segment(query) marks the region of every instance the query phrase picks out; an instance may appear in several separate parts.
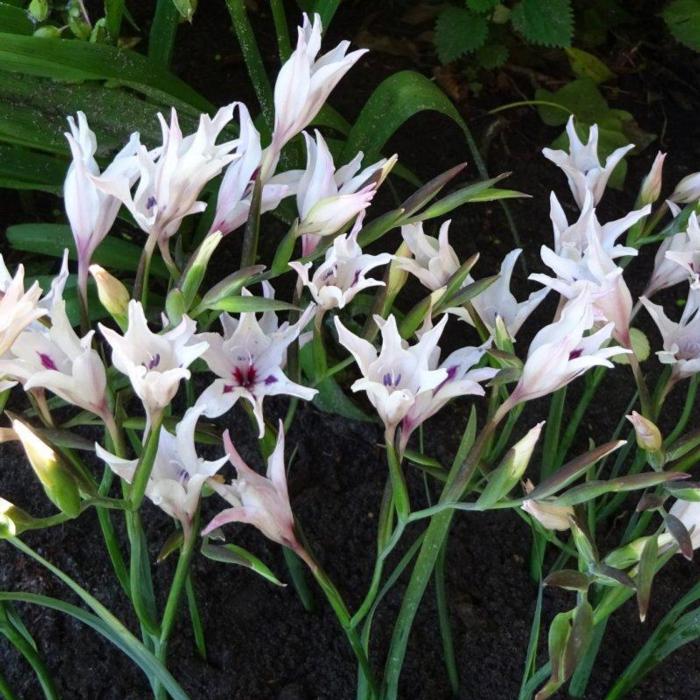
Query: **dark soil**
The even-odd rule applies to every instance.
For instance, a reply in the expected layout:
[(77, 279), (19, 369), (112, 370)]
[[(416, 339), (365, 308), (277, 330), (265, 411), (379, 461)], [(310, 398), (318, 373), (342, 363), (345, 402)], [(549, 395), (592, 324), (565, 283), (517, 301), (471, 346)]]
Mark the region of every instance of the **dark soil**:
[[(192, 698), (252, 700), (353, 699), (357, 667), (332, 612), (318, 594), (315, 611), (305, 612), (292, 586), (276, 588), (250, 572), (197, 557), (194, 570), (207, 640), (208, 661), (196, 656), (189, 620), (184, 615), (171, 642), (170, 668)], [(526, 524), (515, 513), (499, 511), (456, 516), (449, 544), (447, 582), (462, 698), (495, 700), (517, 698), (538, 586), (529, 576), (530, 535)], [(304, 404), (288, 437), (288, 454), (297, 449), (289, 477), (293, 507), (314, 551), (353, 608), (360, 602), (372, 572), (377, 512), (386, 475), (379, 426), (334, 417)], [(676, 48), (644, 46), (644, 68), (621, 76), (613, 105), (631, 111), (646, 130), (663, 136), (641, 156), (630, 160), (628, 193), (609, 192), (600, 208), (602, 221), (622, 216), (631, 206), (637, 184), (648, 168), (657, 147), (667, 151), (666, 189), (700, 164), (700, 142), (696, 136), (699, 93), (680, 86), (697, 84), (698, 59)], [(108, 700), (147, 698), (150, 688), (140, 671), (105, 641), (70, 618), (35, 607), (18, 606), (60, 688), (61, 697)], [(490, 174), (513, 170), (509, 185), (533, 196), (510, 203), (530, 268), (538, 268), (538, 246), (551, 241), (548, 196), (552, 188), (569, 203), (563, 176), (539, 154), (558, 132), (543, 125), (533, 110), (508, 111), (485, 156)], [(255, 102), (221, 3), (202, 4), (193, 27), (180, 30), (173, 69), (216, 104), (235, 99)], [(699, 578), (700, 566), (676, 556), (656, 579), (650, 617), (641, 625), (632, 600), (611, 619), (586, 695), (591, 700), (602, 699), (664, 614)], [(82, 584), (135, 630), (135, 621), (113, 577), (93, 512), (70, 524), (25, 537), (26, 541)], [(470, 157), (458, 128), (439, 115), (423, 114), (409, 121), (387, 146), (424, 180)], [(415, 623), (402, 678), (402, 699), (436, 700), (450, 697), (436, 617), (434, 591), (428, 590)], [(461, 256), (481, 251), (478, 274), (492, 274), (513, 242), (499, 206), (476, 205), (454, 213), (451, 239)], [(693, 641), (664, 662), (628, 696), (639, 699), (689, 700), (700, 697), (699, 643)], [(334, 94), (332, 102), (349, 120), (354, 118), (373, 88), (392, 72), (412, 66), (409, 59), (374, 52), (364, 59)], [(72, 600), (64, 585), (6, 543), (0, 543), (0, 589), (32, 591)], [(51, 512), (18, 447), (3, 444), (0, 495), (37, 515)], [(590, 434), (598, 443), (608, 439), (631, 394), (631, 377), (622, 368), (612, 374), (602, 401), (592, 409), (579, 443), (584, 448)], [(478, 100), (468, 98), (459, 105), (480, 140), (494, 120), (485, 113), (491, 107), (518, 99), (517, 90), (530, 90), (506, 70), (487, 82)], [(470, 404), (459, 400), (442, 412), (426, 431), (426, 452), (447, 464), (457, 447)], [(42, 697), (28, 666), (4, 640), (0, 644), (0, 668), (23, 700)], [(380, 669), (402, 593), (403, 580), (387, 597), (375, 620), (372, 653)], [(281, 551), (251, 528), (232, 529), (236, 542), (262, 558), (284, 581), (288, 579)], [(344, 3), (327, 41), (355, 35), (369, 3)], [(171, 524), (154, 506), (146, 505), (146, 521), (153, 560), (170, 532)], [(254, 438), (243, 412), (235, 412), (229, 423), (243, 456), (259, 466)], [(2, 193), (0, 212), (6, 225), (33, 219), (14, 193)], [(573, 606), (573, 594), (545, 592), (545, 624), (557, 612)], [(255, 16), (266, 58), (274, 65), (274, 44), (268, 16)], [(156, 566), (156, 585), (161, 598), (173, 573), (174, 561)], [(426, 503), (420, 475), (410, 473), (414, 508)], [(639, 293), (651, 263), (645, 258), (634, 263), (640, 274), (631, 282)], [(445, 345), (475, 341), (459, 323)], [(236, 255), (224, 251), (218, 259), (223, 272), (235, 265)], [(608, 47), (612, 59), (629, 49), (619, 37)], [(536, 403), (520, 432), (540, 418), (545, 408)], [(380, 34), (392, 24), (379, 14), (371, 29)], [(613, 547), (621, 532), (613, 522), (604, 538)], [(671, 425), (678, 413), (677, 396), (662, 421)], [(41, 219), (57, 202), (39, 197)], [(544, 323), (552, 315), (552, 299), (537, 316)], [(270, 402), (271, 415), (285, 412), (285, 401)], [(526, 328), (519, 344), (525, 348), (537, 319)], [(465, 178), (478, 179), (478, 172), (470, 163)], [(528, 290), (523, 282), (517, 285), (520, 297)], [(578, 390), (571, 389), (570, 408)], [(539, 662), (547, 660), (543, 645)]]

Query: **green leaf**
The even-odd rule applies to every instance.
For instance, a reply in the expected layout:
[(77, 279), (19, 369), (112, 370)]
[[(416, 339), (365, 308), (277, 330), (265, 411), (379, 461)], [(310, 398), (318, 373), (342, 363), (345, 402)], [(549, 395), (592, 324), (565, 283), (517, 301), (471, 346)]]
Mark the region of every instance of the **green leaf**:
[(16, 34), (31, 35), (34, 30), (34, 25), (26, 11), (22, 8), (11, 5), (4, 2), (0, 2), (0, 27), (6, 32)]
[(592, 80), (597, 84), (605, 82), (615, 77), (615, 75), (608, 67), (605, 63), (592, 54), (583, 50), (576, 48), (567, 48), (566, 51), (572, 70), (577, 77), (582, 78), (588, 78)]
[(477, 13), (483, 13), (487, 12), (492, 9), (499, 4), (501, 0), (466, 0), (466, 4), (468, 8)]
[[(580, 78), (567, 84), (554, 93), (542, 88), (536, 90), (535, 95), (536, 100), (558, 104), (565, 108), (569, 113), (574, 114), (578, 122), (583, 122), (587, 125), (598, 121), (601, 116), (608, 113), (609, 107), (595, 82), (589, 78)], [(538, 105), (538, 112), (541, 119), (548, 125), (553, 126), (564, 125), (568, 119), (568, 115), (565, 111), (544, 105)]]
[(350, 132), (343, 154), (342, 162), (347, 162), (360, 151), (364, 152), (368, 162), (377, 157), (387, 141), (409, 118), (423, 111), (430, 110), (440, 112), (454, 121), (466, 135), (467, 127), (458, 111), (450, 100), (431, 80), (414, 71), (402, 71), (387, 78), (376, 88), (361, 111)]
[(488, 23), (484, 17), (464, 9), (447, 6), (438, 17), (435, 28), (435, 43), (439, 59), (444, 65), (455, 60), (467, 53), (473, 52), (485, 44), (488, 33)]
[(22, 147), (0, 144), (0, 188), (6, 188), (26, 190), (38, 190), (58, 193), (62, 188), (66, 172), (66, 162), (53, 156), (45, 155)]
[(191, 23), (197, 4), (197, 0), (172, 0), (174, 5), (183, 19)]
[(663, 17), (671, 33), (676, 40), (695, 51), (700, 51), (700, 0), (675, 0), (667, 6), (663, 12)]
[(169, 72), (136, 52), (103, 44), (57, 39), (20, 36), (6, 33), (0, 33), (0, 69), (61, 80), (81, 81), (86, 80), (114, 80), (152, 98), (192, 113), (196, 110), (209, 111), (212, 105), (192, 88)]
[(539, 45), (558, 47), (567, 47), (571, 45), (573, 34), (573, 12), (570, 0), (522, 0), (512, 9), (511, 20), (514, 28), (522, 34), (528, 42)]
[(477, 60), (482, 67), (488, 70), (492, 70), (501, 66), (506, 63), (509, 55), (509, 50), (504, 44), (486, 44), (478, 49), (476, 53)]
[(212, 545), (208, 539), (204, 539), (201, 550), (203, 555), (212, 560), (220, 562), (238, 565), (250, 569), (265, 579), (278, 586), (285, 586), (263, 562), (252, 554), (243, 548), (234, 544), (216, 545)]
[(270, 298), (247, 296), (233, 296), (221, 299), (207, 306), (210, 310), (225, 311), (231, 313), (254, 313), (272, 311), (299, 310), (296, 306), (287, 302)]
[[(60, 224), (19, 224), (8, 227), (6, 234), (9, 242), (13, 249), (56, 257), (62, 257), (64, 249), (68, 248), (70, 260), (77, 260), (74, 240), (69, 226)], [(103, 267), (132, 272), (136, 271), (142, 250), (140, 246), (114, 236), (108, 236), (97, 248), (92, 260)], [(161, 258), (153, 258), (150, 272), (165, 279), (169, 279), (169, 274)]]
[(640, 619), (643, 623), (646, 617), (650, 601), (652, 584), (656, 569), (658, 549), (658, 541), (656, 536), (652, 536), (647, 539), (643, 548), (640, 559), (636, 581), (637, 595), (637, 599)]

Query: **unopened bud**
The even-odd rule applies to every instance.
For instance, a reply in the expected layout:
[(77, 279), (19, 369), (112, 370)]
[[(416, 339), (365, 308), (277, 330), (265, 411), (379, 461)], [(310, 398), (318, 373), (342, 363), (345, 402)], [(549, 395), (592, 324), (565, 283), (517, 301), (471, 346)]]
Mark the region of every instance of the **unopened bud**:
[(17, 536), (26, 530), (30, 528), (34, 520), (30, 515), (5, 499), (0, 498), (0, 539)]
[(42, 485), (48, 498), (63, 512), (72, 517), (78, 516), (80, 509), (80, 495), (74, 478), (53, 449), (32, 432), (31, 428), (15, 418), (12, 422), (12, 426), (23, 446), (28, 459), (34, 471)]
[(637, 443), (640, 449), (649, 452), (657, 452), (661, 449), (663, 440), (659, 429), (653, 422), (638, 413), (634, 410), (631, 415), (626, 416), (633, 426), (635, 431)]
[(677, 184), (675, 189), (669, 199), (673, 202), (682, 204), (689, 203), (694, 203), (700, 199), (700, 172), (696, 172), (685, 177)]
[[(572, 506), (562, 506), (544, 501), (539, 501), (526, 498), (521, 507), (541, 524), (545, 529), (552, 530), (566, 530), (570, 528), (570, 519), (575, 514)], [(526, 493), (530, 493), (534, 487), (531, 481), (528, 480), (525, 484), (525, 489)]]
[(99, 299), (102, 305), (119, 325), (123, 330), (127, 325), (127, 310), (130, 299), (130, 295), (125, 285), (99, 265), (94, 264), (89, 267), (89, 271), (95, 281)]
[(636, 206), (641, 207), (656, 202), (660, 195), (662, 183), (662, 174), (663, 166), (666, 154), (659, 151), (656, 156), (649, 172), (642, 182)]

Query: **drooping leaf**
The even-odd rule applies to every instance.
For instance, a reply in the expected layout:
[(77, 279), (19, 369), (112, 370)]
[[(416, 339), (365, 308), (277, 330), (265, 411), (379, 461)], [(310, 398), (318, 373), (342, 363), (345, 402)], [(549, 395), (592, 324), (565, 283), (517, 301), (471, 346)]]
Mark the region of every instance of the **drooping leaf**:
[(275, 585), (280, 586), (286, 585), (279, 580), (269, 568), (258, 558), (243, 548), (233, 544), (213, 545), (206, 538), (203, 542), (201, 550), (203, 555), (212, 560), (220, 562), (238, 565), (250, 569)]

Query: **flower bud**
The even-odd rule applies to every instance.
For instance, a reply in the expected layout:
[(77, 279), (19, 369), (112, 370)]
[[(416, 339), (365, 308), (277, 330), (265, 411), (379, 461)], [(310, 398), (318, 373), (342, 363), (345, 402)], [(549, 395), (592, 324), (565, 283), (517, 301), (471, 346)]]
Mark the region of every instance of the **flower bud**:
[(33, 433), (31, 429), (19, 420), (13, 419), (12, 426), (23, 446), (28, 459), (34, 471), (42, 485), (48, 498), (63, 512), (72, 517), (78, 516), (80, 509), (80, 496), (75, 480), (54, 450)]
[(662, 174), (663, 166), (666, 154), (659, 151), (656, 156), (649, 172), (642, 182), (637, 201), (637, 208), (656, 202), (660, 195), (662, 183)]
[(649, 452), (657, 452), (661, 449), (663, 440), (660, 432), (657, 426), (651, 421), (635, 411), (630, 415), (626, 416), (633, 426), (635, 430), (637, 444), (640, 449)]
[(673, 202), (682, 204), (689, 203), (694, 203), (700, 199), (700, 172), (696, 172), (685, 177), (677, 184), (675, 189), (669, 199)]
[(126, 328), (128, 302), (130, 301), (130, 295), (125, 285), (99, 265), (94, 264), (89, 267), (89, 271), (95, 281), (99, 299), (102, 305), (122, 328)]
[(26, 530), (30, 528), (34, 520), (30, 515), (5, 499), (0, 498), (0, 539), (17, 536)]
[[(572, 506), (561, 506), (543, 501), (539, 501), (527, 499), (523, 503), (521, 507), (541, 524), (545, 529), (552, 530), (566, 530), (570, 528), (570, 518), (575, 514)], [(528, 480), (525, 484), (525, 489), (526, 493), (530, 493), (535, 486)]]

